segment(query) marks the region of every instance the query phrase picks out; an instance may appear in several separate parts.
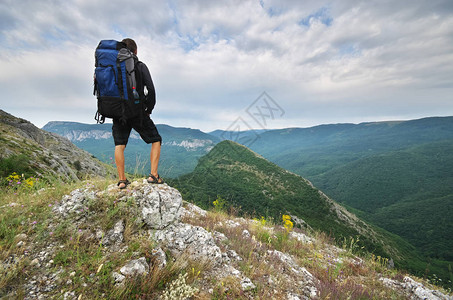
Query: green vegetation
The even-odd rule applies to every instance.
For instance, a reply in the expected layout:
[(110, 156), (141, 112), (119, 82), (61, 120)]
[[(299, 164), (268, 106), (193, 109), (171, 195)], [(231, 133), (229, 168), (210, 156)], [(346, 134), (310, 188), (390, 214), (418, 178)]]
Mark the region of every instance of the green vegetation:
[(0, 178), (5, 178), (14, 172), (19, 174), (23, 174), (28, 177), (35, 175), (31, 166), (30, 165), (29, 160), (27, 156), (23, 154), (13, 155), (5, 158), (0, 158)]
[(404, 238), (416, 247), (429, 263), (428, 269), (445, 280), (450, 279), (449, 265), (453, 265), (453, 219), (451, 215), (453, 208), (453, 140), (435, 142), (398, 151), (394, 151), (357, 160), (312, 178), (313, 182), (330, 196), (335, 199), (362, 212), (361, 217)]
[[(420, 257), (424, 257), (425, 264), (417, 264), (416, 270), (426, 269), (441, 275), (444, 280), (450, 279), (449, 265), (453, 265), (451, 248), (453, 250), (453, 222), (451, 217), (453, 188), (453, 117), (443, 117), (397, 122), (381, 122), (373, 123), (324, 125), (303, 129), (299, 128), (267, 131), (251, 146), (253, 150), (275, 163), (308, 179), (331, 198), (343, 204), (362, 218), (401, 236), (416, 247)], [(436, 264), (436, 271), (432, 270)]]
[(229, 205), (240, 208), (242, 212), (262, 216), (281, 219), (281, 215), (290, 212), (303, 218), (311, 224), (317, 225), (344, 235), (349, 235), (357, 233), (343, 225), (339, 225), (335, 222), (328, 202), (324, 201), (320, 194), (299, 176), (289, 173), (275, 165), (256, 155), (244, 147), (229, 141), (220, 142), (210, 153), (201, 158), (194, 172), (180, 177), (175, 183), (186, 199), (190, 200), (205, 208), (212, 207), (212, 203), (216, 200), (219, 195), (226, 200)]
[(370, 233), (366, 237), (356, 229), (361, 226), (362, 232), (366, 232), (370, 229), (362, 221), (344, 221), (339, 218), (336, 206), (324, 198), (321, 193), (302, 178), (283, 169), (271, 163), (244, 147), (229, 141), (222, 141), (211, 152), (202, 158), (194, 171), (190, 174), (182, 176), (172, 183), (180, 190), (186, 200), (192, 201), (203, 208), (210, 208), (219, 196), (227, 201), (228, 206), (236, 207), (240, 214), (246, 214), (274, 219), (281, 219), (282, 215), (291, 214), (303, 219), (306, 223), (317, 230), (323, 231), (339, 240), (359, 235), (363, 236), (360, 243), (370, 251), (382, 256), (398, 256), (393, 249), (388, 248)]
[[(199, 164), (192, 173), (183, 176), (172, 182), (181, 192), (186, 200), (191, 201), (204, 208), (211, 208), (219, 198), (226, 200), (226, 206), (230, 206), (241, 214), (248, 214), (254, 216), (263, 216), (270, 219), (280, 219), (283, 214), (291, 214), (301, 218), (314, 229), (322, 231), (334, 237), (340, 243), (345, 239), (360, 237), (360, 246), (377, 256), (389, 258), (393, 258), (397, 266), (409, 270), (415, 274), (429, 276), (442, 274), (442, 278), (448, 278), (448, 274), (438, 261), (428, 261), (411, 245), (397, 236), (386, 231), (360, 221), (350, 224), (339, 219), (331, 203), (325, 200), (318, 191), (302, 178), (283, 169), (258, 156), (244, 147), (229, 141), (222, 141), (210, 153), (200, 159)], [(361, 227), (362, 231), (357, 231), (357, 227)]]

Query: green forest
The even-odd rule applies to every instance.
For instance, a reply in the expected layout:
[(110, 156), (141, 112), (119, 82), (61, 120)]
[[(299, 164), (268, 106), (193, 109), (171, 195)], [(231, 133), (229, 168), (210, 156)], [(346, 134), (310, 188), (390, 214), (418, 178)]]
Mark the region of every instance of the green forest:
[[(321, 196), (318, 190), (302, 177), (287, 171), (268, 161), (245, 147), (230, 141), (223, 141), (215, 146), (207, 155), (201, 158), (194, 171), (169, 182), (181, 191), (183, 198), (205, 208), (213, 207), (213, 203), (219, 196), (226, 200), (226, 205), (232, 207), (240, 214), (258, 218), (262, 216), (279, 220), (283, 214), (291, 214), (301, 218), (314, 229), (325, 232), (338, 242), (345, 238), (360, 237), (360, 244), (368, 251), (384, 257), (393, 258), (397, 266), (420, 275), (436, 273), (448, 277), (448, 270), (444, 271), (442, 262), (437, 260), (426, 261), (415, 248), (407, 242), (399, 237), (375, 226), (359, 221), (355, 224), (349, 224), (340, 219), (337, 214), (333, 212), (331, 203)], [(361, 234), (357, 229), (357, 225), (363, 229)], [(371, 234), (362, 234), (366, 232)]]

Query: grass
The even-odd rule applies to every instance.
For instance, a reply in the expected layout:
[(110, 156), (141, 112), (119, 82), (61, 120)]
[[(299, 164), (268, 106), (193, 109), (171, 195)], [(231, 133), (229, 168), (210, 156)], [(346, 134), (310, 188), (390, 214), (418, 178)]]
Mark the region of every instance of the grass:
[[(282, 220), (239, 218), (225, 211), (227, 207), (217, 205), (204, 216), (184, 217), (184, 222), (204, 228), (213, 233), (217, 231), (225, 235), (228, 239), (217, 243), (223, 252), (234, 250), (242, 260), (231, 259), (232, 266), (254, 283), (255, 287), (244, 291), (237, 276), (227, 275), (219, 280), (214, 278), (214, 265), (190, 260), (186, 255), (175, 257), (167, 253), (167, 265), (162, 269), (153, 264), (153, 250), (160, 245), (149, 239), (149, 234), (138, 216), (135, 201), (120, 194), (105, 195), (98, 200), (89, 202), (83, 209), (84, 222), (77, 221), (78, 213), (66, 219), (54, 214), (53, 207), (66, 195), (77, 188), (87, 188), (91, 190), (103, 191), (114, 182), (102, 179), (73, 183), (65, 183), (55, 179), (44, 181), (31, 187), (19, 187), (4, 189), (0, 195), (0, 297), (16, 296), (22, 299), (25, 295), (24, 285), (31, 278), (58, 273), (58, 287), (49, 292), (46, 297), (62, 298), (66, 292), (73, 292), (87, 299), (150, 299), (166, 295), (168, 299), (183, 299), (184, 295), (193, 295), (191, 299), (287, 299), (289, 292), (302, 295), (305, 279), (282, 260), (268, 252), (276, 250), (290, 255), (299, 266), (309, 271), (317, 280), (313, 283), (322, 299), (405, 299), (399, 293), (388, 288), (378, 279), (382, 276), (397, 279), (403, 278), (406, 274), (393, 269), (388, 269), (386, 260), (363, 251), (356, 239), (344, 240), (342, 247), (336, 247), (332, 238), (321, 232), (307, 232), (297, 228), (288, 228)], [(152, 266), (149, 275), (126, 279), (123, 285), (116, 285), (112, 275), (129, 261), (143, 256)], [(100, 232), (107, 233), (120, 218), (125, 222), (124, 241), (119, 248), (106, 247), (96, 235)], [(293, 238), (291, 232), (304, 233), (312, 238), (312, 242), (303, 242)], [(35, 258), (44, 248), (49, 254), (48, 260), (36, 262)], [(250, 235), (244, 235), (245, 229)]]

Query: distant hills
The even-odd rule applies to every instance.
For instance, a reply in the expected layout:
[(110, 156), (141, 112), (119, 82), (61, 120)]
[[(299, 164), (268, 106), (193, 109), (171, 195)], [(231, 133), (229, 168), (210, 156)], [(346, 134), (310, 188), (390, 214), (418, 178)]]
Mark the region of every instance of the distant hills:
[(374, 155), (432, 142), (453, 139), (453, 117), (434, 117), (416, 120), (406, 121), (378, 122), (355, 124), (342, 124), (322, 125), (309, 128), (291, 128), (267, 131), (259, 135), (259, 139), (250, 145), (251, 149), (283, 167), (305, 177), (315, 176), (358, 159)]
[(266, 131), (249, 147), (278, 165), (309, 179), (329, 196), (337, 201), (355, 209), (365, 219), (405, 238), (419, 248), (424, 255), (453, 262), (453, 221), (451, 217), (453, 210), (453, 117), (434, 117), (410, 121), (323, 125), (310, 128), (297, 128)]
[[(160, 124), (156, 125), (163, 140), (161, 158), (159, 168), (160, 174), (164, 177), (173, 177), (190, 172), (195, 168), (198, 158), (207, 153), (220, 139), (195, 129), (185, 128), (177, 128), (166, 125)], [(73, 122), (64, 122), (55, 121), (47, 123), (42, 129), (56, 133), (68, 139), (79, 147), (91, 153), (102, 161), (110, 164), (114, 164), (114, 145), (111, 128), (113, 124), (85, 124)], [(149, 156), (150, 150), (150, 146), (143, 142), (137, 132), (133, 130), (125, 152), (126, 162), (126, 170), (130, 173), (141, 174), (145, 174), (149, 173), (150, 167)]]

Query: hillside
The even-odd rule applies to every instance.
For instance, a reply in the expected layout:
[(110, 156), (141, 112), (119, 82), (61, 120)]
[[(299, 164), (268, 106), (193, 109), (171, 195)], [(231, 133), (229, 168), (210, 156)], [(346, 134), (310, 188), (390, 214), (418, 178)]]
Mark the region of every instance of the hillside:
[(110, 181), (94, 179), (86, 182), (67, 184), (55, 182), (51, 185), (42, 185), (38, 188), (18, 187), (9, 188), (0, 194), (0, 207), (3, 213), (0, 222), (0, 299), (152, 299), (178, 300), (187, 299), (293, 299), (330, 299), (347, 300), (379, 299), (450, 300), (449, 292), (429, 282), (389, 267), (386, 259), (363, 253), (354, 241), (347, 241), (337, 248), (324, 233), (293, 228), (278, 220), (272, 221), (268, 219), (255, 220), (229, 215), (217, 207), (215, 211), (206, 211), (183, 200), (179, 192), (166, 184), (152, 186), (142, 179), (134, 182), (124, 190), (120, 190)]
[(66, 139), (38, 128), (26, 120), (15, 117), (1, 110), (0, 111), (0, 177), (5, 178), (15, 172), (20, 176), (25, 177), (47, 176), (60, 178), (67, 181), (82, 179), (88, 176), (100, 176), (104, 177), (113, 174), (113, 170), (106, 165), (95, 159), (89, 153), (78, 148)]
[(281, 219), (282, 214), (288, 214), (303, 220), (298, 223), (303, 227), (312, 228), (323, 231), (339, 241), (359, 236), (361, 246), (378, 255), (393, 258), (397, 265), (416, 271), (422, 271), (424, 265), (414, 249), (406, 242), (378, 228), (373, 227), (359, 219), (315, 188), (306, 179), (285, 170), (266, 160), (243, 146), (230, 141), (223, 141), (215, 146), (207, 155), (201, 158), (194, 172), (180, 177), (173, 183), (181, 192), (185, 198), (205, 208), (212, 207), (214, 202), (219, 196), (226, 201), (225, 206), (234, 206), (240, 213), (259, 217)]
[(365, 212), (364, 217), (376, 224), (405, 238), (422, 251), (427, 256), (453, 261), (453, 220), (450, 215), (453, 210), (453, 140), (430, 143), (423, 145), (363, 158), (314, 177), (313, 182), (329, 195), (338, 201)]
[(441, 275), (444, 280), (453, 275), (450, 268), (453, 245), (451, 214), (452, 209), (453, 167), (453, 117), (434, 117), (408, 121), (323, 125), (310, 128), (299, 128), (272, 130), (262, 133), (250, 148), (271, 161), (310, 180), (331, 198), (348, 206), (364, 219), (404, 238), (412, 243), (432, 265), (436, 265), (436, 273)]
[[(159, 168), (160, 174), (164, 177), (175, 177), (191, 171), (195, 168), (198, 158), (207, 153), (220, 139), (214, 137), (195, 129), (185, 128), (177, 128), (166, 125), (156, 124), (157, 127), (163, 139), (161, 157)], [(44, 130), (55, 133), (67, 138), (77, 146), (89, 152), (102, 161), (106, 163), (113, 163), (114, 144), (111, 130), (112, 124), (85, 124), (73, 122), (62, 122), (55, 121), (47, 123), (43, 128)], [(149, 157), (150, 146), (143, 142), (138, 134), (133, 130), (125, 152), (126, 162), (126, 170), (131, 173), (142, 174), (148, 174), (150, 166)]]

